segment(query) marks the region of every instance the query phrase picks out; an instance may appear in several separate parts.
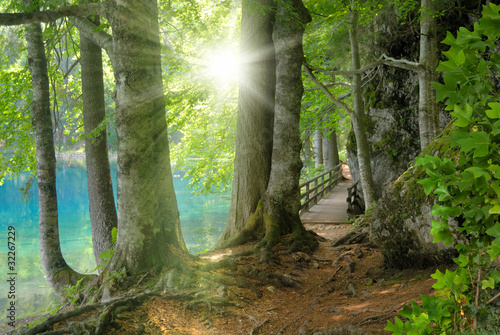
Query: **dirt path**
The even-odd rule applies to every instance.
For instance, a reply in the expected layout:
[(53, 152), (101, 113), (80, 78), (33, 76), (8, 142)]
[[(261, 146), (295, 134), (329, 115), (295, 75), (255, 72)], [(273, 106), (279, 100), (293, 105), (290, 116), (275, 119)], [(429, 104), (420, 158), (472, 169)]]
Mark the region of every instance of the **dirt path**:
[[(310, 334), (327, 335), (321, 332), (337, 327), (349, 327), (349, 331), (327, 334), (390, 334), (383, 330), (389, 320), (393, 321), (399, 309), (412, 300), (420, 301), (419, 294), (431, 294), (433, 281), (429, 276), (435, 270), (402, 271), (388, 270), (383, 267), (383, 258), (379, 251), (371, 247), (369, 243), (333, 246), (330, 238), (337, 239), (350, 229), (347, 225), (337, 228), (318, 226), (312, 228), (321, 236), (328, 238), (321, 242), (317, 251), (312, 256), (300, 252), (289, 254), (283, 246), (278, 246), (275, 251), (279, 259), (279, 264), (267, 265), (261, 264), (255, 256), (233, 256), (227, 251), (228, 257), (236, 262), (238, 268), (217, 270), (206, 272), (215, 279), (232, 273), (235, 279), (249, 272), (274, 274), (283, 280), (272, 284), (249, 280), (251, 285), (234, 286), (223, 282), (213, 291), (213, 298), (209, 297), (194, 306), (187, 300), (156, 296), (137, 306), (130, 306), (111, 319), (104, 334), (183, 334), (190, 335), (219, 334), (223, 335), (242, 334)], [(86, 315), (70, 320), (70, 322), (88, 320), (97, 316)], [(221, 306), (217, 302), (217, 297), (223, 297), (231, 303)], [(67, 328), (67, 322), (55, 325), (54, 330)], [(215, 261), (221, 258), (208, 254)]]

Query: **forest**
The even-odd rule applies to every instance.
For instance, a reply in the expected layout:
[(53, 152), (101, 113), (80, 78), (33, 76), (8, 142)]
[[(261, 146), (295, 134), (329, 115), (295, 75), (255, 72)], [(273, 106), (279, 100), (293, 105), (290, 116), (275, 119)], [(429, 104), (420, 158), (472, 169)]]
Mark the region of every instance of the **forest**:
[[(489, 0), (108, 0), (102, 1), (0, 0), (0, 184), (27, 172), (29, 176), (19, 191), (27, 199), (36, 183), (40, 261), (45, 277), (61, 302), (31, 315), (19, 315), (17, 275), (23, 265), (17, 257), (24, 231), (17, 225), (1, 221), (4, 291), (0, 293), (7, 303), (1, 332), (10, 334), (497, 334), (500, 327), (500, 105), (500, 6)], [(82, 274), (67, 262), (61, 249), (56, 168), (63, 158), (81, 154), (85, 158), (94, 270)], [(345, 232), (332, 241), (305, 227), (301, 219), (301, 182), (347, 164), (360, 200)], [(231, 198), (227, 220), (216, 243), (198, 254), (188, 252), (174, 185), (174, 172), (182, 170), (195, 197), (208, 194)], [(110, 158), (116, 156), (116, 176), (111, 177)]]

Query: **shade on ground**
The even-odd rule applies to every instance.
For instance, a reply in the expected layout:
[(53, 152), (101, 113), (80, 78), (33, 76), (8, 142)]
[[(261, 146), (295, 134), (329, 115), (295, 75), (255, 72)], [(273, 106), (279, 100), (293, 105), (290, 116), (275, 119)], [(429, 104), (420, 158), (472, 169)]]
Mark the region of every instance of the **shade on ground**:
[(348, 221), (347, 209), (348, 205), (346, 200), (348, 195), (347, 188), (352, 185), (352, 180), (342, 180), (335, 188), (308, 211), (301, 215), (302, 224), (342, 224)]

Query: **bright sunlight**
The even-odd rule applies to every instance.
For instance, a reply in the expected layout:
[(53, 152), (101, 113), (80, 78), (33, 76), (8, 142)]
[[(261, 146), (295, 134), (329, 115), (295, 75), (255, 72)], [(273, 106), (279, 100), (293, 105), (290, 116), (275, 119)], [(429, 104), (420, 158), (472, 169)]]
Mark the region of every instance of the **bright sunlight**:
[(232, 50), (226, 49), (224, 50), (219, 50), (211, 52), (208, 57), (207, 61), (208, 71), (210, 76), (215, 79), (218, 83), (223, 84), (229, 84), (233, 83), (238, 80), (240, 69), (240, 62), (237, 54)]

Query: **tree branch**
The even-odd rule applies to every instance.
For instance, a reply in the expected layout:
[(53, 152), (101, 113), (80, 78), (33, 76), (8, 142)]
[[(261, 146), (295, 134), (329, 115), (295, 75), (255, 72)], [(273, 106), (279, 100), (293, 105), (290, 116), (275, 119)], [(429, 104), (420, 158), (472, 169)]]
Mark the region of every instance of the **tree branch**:
[(346, 104), (337, 99), (321, 82), (319, 82), (312, 72), (308, 65), (304, 61), (303, 66), (307, 75), (310, 80), (314, 82), (317, 87), (319, 87), (334, 104), (343, 109), (350, 115), (354, 114), (353, 113), (352, 109)]
[(418, 63), (406, 60), (407, 59), (396, 59), (383, 54), (381, 58), (382, 63), (385, 65), (396, 67), (416, 72), (420, 72), (420, 71), (424, 70), (424, 67)]
[(106, 1), (101, 3), (90, 3), (81, 5), (67, 6), (63, 6), (53, 10), (39, 11), (16, 13), (0, 13), (0, 26), (8, 26), (35, 23), (50, 22), (64, 17), (75, 16), (83, 16), (96, 15), (105, 16), (105, 9), (107, 5)]
[(308, 66), (310, 70), (321, 72), (325, 74), (332, 75), (344, 75), (346, 76), (358, 74), (362, 74), (373, 68), (378, 66), (383, 65), (391, 66), (417, 72), (424, 70), (424, 68), (421, 64), (403, 59), (396, 59), (383, 54), (377, 61), (373, 62), (362, 67), (356, 70), (351, 70), (331, 71), (316, 67)]
[[(351, 84), (346, 82), (333, 82), (335, 83), (323, 84), (324, 87), (329, 88), (327, 87), (340, 86), (346, 86), (351, 87)], [(318, 87), (314, 87), (312, 88), (308, 88), (304, 89), (305, 92), (309, 91), (320, 90), (320, 88)]]
[(308, 66), (310, 70), (312, 70), (324, 73), (330, 75), (343, 75), (348, 76), (356, 74), (362, 74), (367, 71), (371, 69), (380, 65), (384, 64), (384, 60), (380, 59), (372, 63), (368, 64), (363, 67), (356, 70), (349, 70), (333, 71), (327, 70), (320, 68), (314, 67), (307, 65), (307, 68)]
[(106, 51), (112, 62), (112, 64), (114, 59), (113, 55), (113, 51), (112, 36), (107, 33), (103, 31), (95, 31), (97, 26), (84, 17), (79, 17), (75, 16), (69, 18), (74, 25), (80, 30), (80, 32), (90, 39), (97, 45)]

